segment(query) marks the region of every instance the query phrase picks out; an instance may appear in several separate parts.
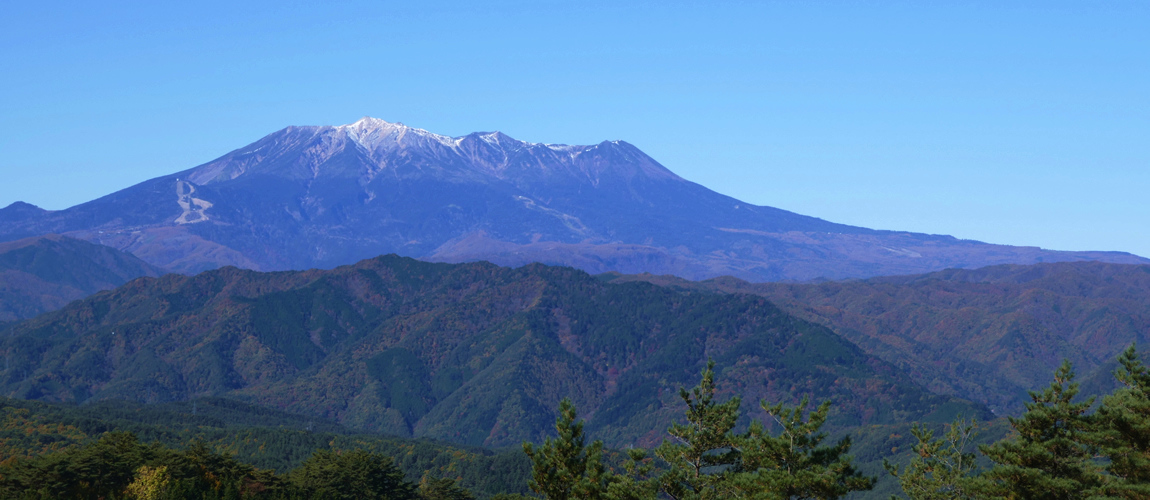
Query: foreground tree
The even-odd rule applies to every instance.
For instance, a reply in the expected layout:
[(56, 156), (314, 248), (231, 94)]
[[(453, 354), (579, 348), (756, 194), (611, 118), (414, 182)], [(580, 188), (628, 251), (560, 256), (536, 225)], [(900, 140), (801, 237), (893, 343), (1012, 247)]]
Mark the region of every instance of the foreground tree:
[(560, 401), (559, 414), (556, 423), (557, 439), (548, 439), (538, 449), (530, 443), (523, 443), (524, 451), (532, 462), (532, 476), (528, 487), (548, 500), (609, 500), (633, 498), (629, 495), (636, 491), (644, 491), (644, 486), (634, 481), (627, 483), (626, 478), (615, 475), (603, 463), (603, 443), (595, 440), (590, 446), (585, 446), (585, 437), (583, 433), (583, 422), (578, 420), (573, 403), (568, 398)]
[(635, 448), (628, 450), (628, 458), (624, 465), (624, 474), (612, 474), (608, 482), (606, 497), (610, 500), (650, 500), (656, 498), (659, 490), (659, 483), (657, 479), (652, 477), (653, 467), (650, 460), (647, 456), (646, 450)]
[(1041, 393), (1030, 392), (1033, 402), (1026, 404), (1027, 412), (1020, 418), (1008, 418), (1016, 436), (979, 449), (996, 465), (980, 477), (974, 493), (985, 498), (1036, 499), (1051, 500), (1088, 498), (1103, 484), (1101, 468), (1093, 462), (1093, 452), (1087, 443), (1094, 419), (1086, 415), (1095, 398), (1077, 404), (1072, 401), (1079, 391), (1070, 361), (1065, 361), (1057, 371), (1050, 386)]
[(856, 491), (872, 490), (875, 482), (874, 477), (866, 477), (854, 468), (848, 455), (851, 445), (849, 435), (833, 445), (822, 445), (828, 434), (820, 430), (827, 418), (831, 406), (829, 401), (823, 403), (804, 419), (803, 415), (810, 401), (805, 397), (797, 407), (788, 407), (782, 404), (769, 405), (763, 400), (760, 405), (782, 429), (777, 436), (771, 436), (760, 422), (753, 422), (748, 432), (735, 440), (735, 447), (740, 453), (739, 471), (729, 480), (737, 498), (759, 499), (835, 499)]
[(459, 486), (456, 480), (449, 478), (439, 478), (433, 477), (429, 474), (425, 474), (419, 483), (418, 492), (420, 500), (475, 500), (475, 496), (469, 491)]
[(361, 450), (356, 450), (340, 453), (320, 449), (299, 467), (288, 474), (287, 479), (294, 493), (304, 498), (320, 500), (414, 500), (418, 498), (414, 486), (404, 480), (404, 475), (394, 464), (390, 457)]
[(975, 454), (965, 451), (976, 435), (977, 425), (975, 421), (967, 422), (960, 418), (954, 421), (943, 438), (935, 440), (933, 431), (921, 424), (911, 427), (911, 433), (919, 442), (912, 448), (917, 456), (903, 469), (884, 460), (884, 468), (899, 481), (902, 489), (911, 500), (972, 500), (980, 497), (975, 494), (976, 487), (972, 482), (972, 476), (977, 468)]
[(643, 450), (631, 449), (622, 475), (603, 465), (603, 443), (597, 441), (585, 448), (582, 422), (576, 420), (575, 409), (569, 400), (562, 400), (556, 425), (557, 439), (549, 439), (539, 448), (525, 442), (524, 449), (533, 462), (531, 489), (549, 500), (653, 500), (659, 493), (676, 500), (741, 499), (769, 500), (781, 499), (836, 499), (853, 492), (871, 490), (876, 478), (864, 476), (854, 468), (848, 455), (852, 441), (847, 437), (832, 445), (824, 445), (827, 434), (821, 431), (831, 407), (828, 401), (807, 414), (808, 399), (804, 398), (798, 407), (759, 403), (782, 429), (776, 437), (768, 433), (761, 422), (752, 422), (749, 432), (740, 435), (733, 433), (742, 399), (735, 397), (720, 404), (716, 399), (714, 363), (709, 360), (698, 385), (689, 391), (681, 388), (680, 395), (687, 407), (684, 424), (673, 423), (668, 430), (669, 437), (653, 452), (662, 462), (660, 474), (652, 478), (652, 467)]
[(184, 450), (174, 450), (155, 443), (146, 445), (139, 442), (135, 435), (125, 432), (108, 432), (95, 442), (67, 450), (24, 459), (10, 459), (0, 465), (0, 499), (87, 499), (112, 498), (142, 500), (153, 499), (206, 499), (219, 500), (254, 496), (261, 492), (265, 498), (279, 498), (285, 496), (276, 488), (280, 482), (271, 471), (260, 471), (229, 456), (213, 452), (202, 443), (194, 442)]
[(168, 495), (171, 487), (171, 479), (166, 466), (155, 467), (141, 466), (136, 472), (134, 480), (127, 486), (124, 496), (135, 500), (159, 500)]
[(689, 392), (685, 389), (680, 388), (680, 396), (687, 405), (686, 424), (673, 423), (668, 431), (673, 439), (665, 441), (654, 450), (655, 455), (668, 465), (668, 469), (659, 479), (662, 491), (675, 500), (696, 500), (730, 498), (733, 493), (727, 479), (738, 463), (739, 454), (734, 443), (735, 437), (732, 432), (738, 417), (741, 398), (735, 397), (721, 404), (715, 401), (714, 362), (709, 360), (699, 384)]
[(1087, 437), (1090, 444), (1097, 447), (1108, 463), (1104, 470), (1109, 474), (1104, 479), (1104, 485), (1100, 488), (1100, 493), (1110, 497), (1136, 499), (1150, 498), (1150, 373), (1142, 363), (1136, 351), (1136, 347), (1133, 343), (1117, 358), (1121, 366), (1115, 373), (1115, 378), (1124, 385), (1104, 398), (1095, 416), (1096, 430)]

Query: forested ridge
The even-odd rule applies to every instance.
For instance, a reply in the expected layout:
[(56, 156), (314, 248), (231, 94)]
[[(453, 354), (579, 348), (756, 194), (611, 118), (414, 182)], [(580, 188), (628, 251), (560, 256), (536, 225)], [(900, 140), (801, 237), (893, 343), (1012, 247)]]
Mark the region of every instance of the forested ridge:
[(1102, 395), (1114, 389), (1115, 356), (1133, 341), (1145, 346), (1150, 340), (1150, 266), (1083, 261), (1027, 265), (1004, 265), (975, 269), (950, 269), (926, 274), (816, 283), (751, 283), (728, 277), (692, 283), (672, 276), (634, 275), (605, 275), (601, 278), (615, 282), (648, 281), (679, 290), (712, 291), (763, 296), (789, 314), (826, 326), (868, 353), (892, 363), (932, 391), (983, 403), (1001, 415), (1018, 414), (1028, 400), (1027, 391), (1042, 384), (1063, 359), (1070, 359), (1081, 373), (1085, 392)]
[(990, 415), (982, 405), (929, 392), (889, 363), (870, 356), (826, 328), (791, 316), (761, 297), (672, 290), (644, 283), (608, 284), (579, 270), (538, 265), (509, 269), (487, 264), (436, 264), (385, 255), (334, 270), (264, 273), (226, 268), (195, 275), (144, 278), (5, 329), (0, 337), (5, 370), (0, 373), (0, 391), (11, 397), (75, 403), (111, 399), (161, 402), (222, 395), (266, 406), (330, 419), (353, 429), (495, 447), (544, 438), (561, 399), (568, 396), (589, 415), (589, 431), (612, 446), (651, 445), (679, 411), (675, 390), (691, 383), (708, 357), (716, 360), (720, 393), (795, 402), (805, 395), (836, 401), (829, 426), (889, 425), (921, 420), (944, 422), (959, 413)]
[[(566, 498), (884, 498), (904, 492), (914, 498), (950, 498), (955, 490), (974, 498), (1030, 498), (1050, 478), (1072, 498), (1142, 498), (1141, 415), (1150, 412), (1142, 400), (1150, 381), (1133, 350), (1104, 362), (1091, 353), (1090, 394), (1081, 394), (1068, 365), (1061, 367), (1051, 388), (1030, 395), (1018, 419), (999, 419), (983, 405), (929, 391), (892, 361), (870, 354), (828, 328), (841, 326), (777, 306), (762, 295), (714, 293), (714, 283), (662, 286), (536, 264), (512, 270), (485, 263), (452, 265), (385, 256), (332, 270), (263, 273), (227, 268), (191, 276), (144, 277), (39, 317), (2, 327), (0, 387), (6, 393), (0, 448), (5, 494), (38, 498), (147, 498), (145, 490), (175, 498), (441, 498), (527, 494)], [(1063, 268), (1040, 268), (1041, 287), (1062, 289), (1064, 317), (1100, 317), (1085, 333), (1137, 314), (1137, 299), (1114, 300), (1143, 287), (1141, 276), (1116, 276), (1115, 266), (1095, 273), (1104, 286), (1066, 274)], [(991, 269), (998, 284), (933, 278), (903, 280), (913, 296), (936, 300), (968, 282), (995, 292), (953, 303), (1012, 300), (1011, 282), (1034, 283), (1037, 279)], [(840, 317), (867, 318), (850, 282), (834, 298), (851, 304)], [(1030, 292), (1019, 312), (1029, 314), (1046, 294)], [(104, 481), (103, 463), (119, 463), (114, 482)], [(1089, 301), (1073, 302), (1084, 286), (1097, 288)], [(797, 474), (823, 486), (782, 481)], [(365, 477), (393, 477), (375, 485)]]

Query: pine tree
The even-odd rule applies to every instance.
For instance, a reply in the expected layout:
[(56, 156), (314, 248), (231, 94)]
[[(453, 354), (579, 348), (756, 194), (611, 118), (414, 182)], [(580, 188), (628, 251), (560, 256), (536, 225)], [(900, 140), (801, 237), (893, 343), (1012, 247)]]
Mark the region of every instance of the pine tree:
[(884, 466), (890, 474), (897, 478), (904, 493), (912, 500), (972, 500), (977, 498), (972, 487), (972, 475), (977, 467), (974, 454), (965, 450), (976, 435), (977, 424), (973, 421), (967, 422), (960, 418), (954, 421), (944, 437), (936, 440), (933, 432), (924, 425), (913, 426), (910, 433), (919, 440), (912, 450), (918, 455), (903, 469), (884, 460)]
[(659, 485), (649, 477), (652, 467), (644, 449), (633, 449), (628, 451), (629, 458), (624, 464), (624, 474), (618, 474), (604, 464), (604, 454), (602, 441), (595, 441), (589, 446), (584, 447), (583, 421), (577, 421), (576, 409), (568, 398), (560, 402), (559, 415), (556, 422), (557, 439), (546, 439), (544, 444), (537, 448), (529, 443), (524, 443), (524, 451), (532, 461), (532, 477), (528, 484), (533, 491), (550, 500), (654, 500)]
[(456, 480), (449, 478), (440, 478), (432, 477), (429, 473), (425, 473), (419, 484), (417, 491), (421, 500), (475, 500), (475, 496), (469, 491), (459, 486)]
[(782, 404), (771, 405), (761, 400), (761, 406), (782, 428), (778, 436), (771, 436), (760, 422), (753, 422), (748, 432), (733, 442), (741, 457), (737, 472), (729, 480), (738, 498), (759, 499), (835, 499), (856, 491), (871, 490), (876, 479), (864, 476), (853, 467), (848, 453), (851, 445), (849, 435), (830, 447), (822, 444), (828, 434), (820, 430), (827, 418), (831, 402), (824, 402), (804, 420), (803, 415), (810, 401), (805, 397), (797, 407), (788, 407)]
[(675, 500), (700, 500), (731, 497), (731, 492), (726, 479), (738, 462), (738, 455), (733, 442), (735, 436), (731, 433), (738, 417), (741, 399), (737, 397), (720, 404), (715, 402), (714, 361), (708, 361), (700, 383), (689, 392), (685, 389), (680, 388), (680, 396), (687, 405), (686, 424), (673, 423), (668, 432), (674, 440), (666, 440), (654, 450), (656, 456), (666, 462), (669, 468), (659, 479), (662, 491)]
[(1016, 436), (979, 448), (996, 466), (981, 476), (975, 491), (979, 496), (1025, 500), (1032, 499), (1052, 500), (1084, 498), (1102, 483), (1101, 469), (1092, 460), (1093, 454), (1085, 442), (1092, 429), (1092, 418), (1086, 414), (1094, 399), (1079, 403), (1071, 402), (1079, 390), (1070, 362), (1065, 360), (1057, 371), (1050, 386), (1041, 393), (1030, 392), (1033, 402), (1025, 404), (1027, 410), (1021, 418), (1008, 418)]
[(1108, 459), (1106, 483), (1100, 490), (1108, 496), (1121, 498), (1140, 499), (1150, 498), (1150, 374), (1139, 358), (1135, 347), (1132, 343), (1117, 359), (1122, 366), (1115, 372), (1115, 376), (1124, 386), (1104, 398), (1101, 406), (1096, 413), (1097, 430), (1089, 436), (1090, 443), (1098, 447), (1102, 455)]
[(403, 473), (394, 464), (392, 458), (363, 450), (357, 449), (342, 453), (323, 450), (318, 450), (298, 468), (288, 473), (288, 481), (292, 489), (308, 498), (339, 500), (413, 500), (417, 498), (414, 485), (405, 481)]
[(555, 426), (557, 433), (557, 439), (547, 439), (538, 449), (530, 443), (523, 443), (524, 451), (533, 462), (532, 477), (528, 486), (535, 492), (550, 500), (588, 499), (595, 500), (602, 498), (603, 492), (601, 486), (606, 470), (602, 463), (602, 442), (596, 441), (586, 448), (582, 421), (577, 421), (576, 409), (570, 399), (565, 398), (560, 402), (559, 413)]
[(653, 467), (650, 460), (647, 456), (646, 450), (635, 448), (628, 450), (628, 459), (624, 464), (624, 474), (612, 474), (606, 488), (608, 500), (652, 500), (657, 497), (659, 486), (658, 478), (651, 477)]

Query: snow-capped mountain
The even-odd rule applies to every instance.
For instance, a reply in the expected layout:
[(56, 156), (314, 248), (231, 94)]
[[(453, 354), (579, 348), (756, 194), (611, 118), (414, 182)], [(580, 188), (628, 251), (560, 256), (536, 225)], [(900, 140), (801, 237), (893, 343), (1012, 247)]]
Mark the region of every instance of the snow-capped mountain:
[(769, 207), (747, 204), (681, 178), (632, 145), (619, 140), (584, 146), (529, 143), (495, 132), (449, 137), (371, 117), (345, 126), (288, 127), (204, 165), (143, 183), (66, 210), (49, 213), (23, 203), (0, 210), (0, 241), (48, 233), (63, 233), (129, 251), (153, 264), (188, 273), (228, 265), (264, 270), (333, 267), (388, 252), (439, 261), (489, 260), (506, 266), (537, 262), (575, 266), (592, 272), (663, 273), (698, 279), (728, 274), (755, 281), (858, 277), (925, 272), (944, 268), (1087, 259), (1127, 263), (1148, 261), (1132, 255), (1113, 252), (1059, 252), (958, 240), (951, 237), (874, 230), (837, 224)]

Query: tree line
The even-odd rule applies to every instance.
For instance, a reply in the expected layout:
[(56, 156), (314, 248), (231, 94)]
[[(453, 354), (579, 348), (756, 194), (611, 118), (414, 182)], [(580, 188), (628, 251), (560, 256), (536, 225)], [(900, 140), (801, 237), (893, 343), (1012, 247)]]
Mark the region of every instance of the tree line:
[(317, 450), (300, 466), (284, 474), (259, 469), (236, 460), (232, 456), (214, 452), (201, 442), (195, 442), (181, 451), (157, 443), (143, 444), (130, 432), (115, 431), (108, 433), (90, 445), (22, 460), (12, 460), (0, 466), (0, 498), (19, 500), (79, 499), (136, 500), (237, 500), (247, 498), (276, 500), (475, 500), (475, 495), (458, 485), (456, 479), (426, 475), (417, 483), (407, 481), (391, 457), (360, 449), (345, 451)]

